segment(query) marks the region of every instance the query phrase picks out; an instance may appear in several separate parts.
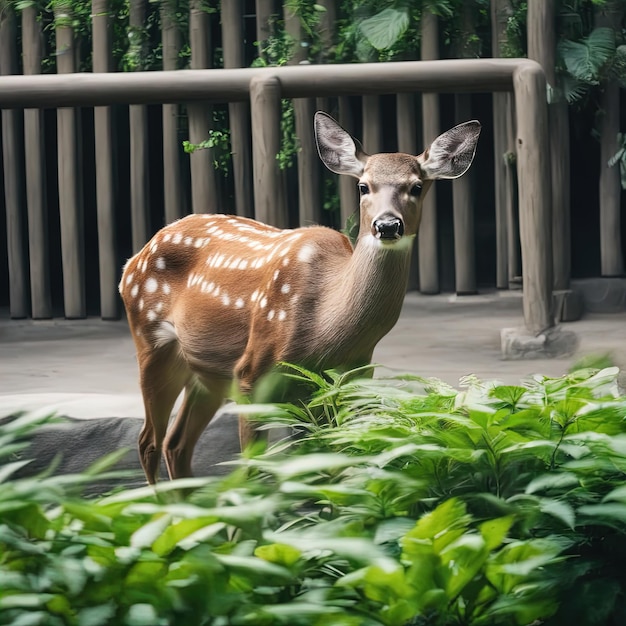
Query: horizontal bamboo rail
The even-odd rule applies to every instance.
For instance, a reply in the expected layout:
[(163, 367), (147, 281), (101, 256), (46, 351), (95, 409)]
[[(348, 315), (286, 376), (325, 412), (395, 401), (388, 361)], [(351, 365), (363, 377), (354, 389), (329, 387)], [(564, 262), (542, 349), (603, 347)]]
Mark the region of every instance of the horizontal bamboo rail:
[[(180, 71), (24, 76), (0, 77), (0, 108), (11, 108), (99, 106), (117, 104), (158, 104), (202, 101), (209, 102), (251, 102), (253, 120), (276, 126), (278, 121), (271, 111), (279, 97), (294, 98), (417, 92), (473, 93), (506, 91), (515, 93), (520, 200), (520, 231), (523, 261), (524, 301), (524, 319), (528, 331), (537, 335), (553, 326), (552, 293), (550, 174), (542, 165), (542, 156), (549, 153), (545, 78), (540, 65), (527, 59), (471, 59), (463, 60), (413, 61), (389, 63)], [(272, 189), (279, 183), (276, 168), (264, 167), (258, 161), (266, 152), (258, 145), (254, 151), (255, 188)], [(280, 221), (282, 216), (268, 212), (267, 193), (255, 199), (256, 214)], [(256, 128), (256, 139), (278, 135), (278, 128)]]

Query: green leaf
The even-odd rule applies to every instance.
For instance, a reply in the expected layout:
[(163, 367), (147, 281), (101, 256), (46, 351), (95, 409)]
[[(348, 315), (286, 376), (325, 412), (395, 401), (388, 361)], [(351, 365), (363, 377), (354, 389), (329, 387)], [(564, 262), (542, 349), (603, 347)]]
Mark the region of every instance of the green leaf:
[(558, 51), (568, 71), (575, 79), (591, 84), (598, 84), (602, 78), (601, 71), (603, 67), (616, 52), (615, 39), (615, 33), (612, 28), (595, 28), (588, 36), (579, 41), (561, 40), (558, 45)]
[(130, 546), (134, 548), (144, 548), (151, 547), (154, 542), (162, 535), (167, 527), (171, 524), (172, 518), (168, 515), (163, 515), (156, 518), (146, 524), (133, 533), (130, 542)]
[(360, 30), (367, 39), (371, 46), (380, 51), (385, 50), (393, 46), (396, 41), (405, 33), (409, 25), (409, 15), (406, 9), (402, 10), (387, 8), (371, 17), (360, 22)]
[(479, 530), (484, 540), (488, 550), (493, 550), (501, 545), (506, 537), (514, 521), (514, 516), (505, 516), (498, 518), (488, 520), (479, 525)]
[(300, 559), (302, 554), (301, 551), (294, 547), (287, 544), (274, 543), (268, 545), (260, 546), (255, 549), (254, 554), (263, 560), (288, 567), (292, 566)]

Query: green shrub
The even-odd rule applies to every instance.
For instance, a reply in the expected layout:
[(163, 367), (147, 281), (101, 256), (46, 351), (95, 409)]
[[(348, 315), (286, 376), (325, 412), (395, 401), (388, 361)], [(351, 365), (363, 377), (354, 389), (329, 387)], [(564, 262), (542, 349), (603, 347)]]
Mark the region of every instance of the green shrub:
[[(406, 377), (371, 380), (330, 373), (324, 378), (294, 367), (289, 374), (312, 387), (312, 400), (304, 405), (252, 406), (245, 409), (260, 416), (266, 429), (287, 425), (299, 431), (299, 436), (236, 460), (233, 473), (222, 479), (191, 479), (84, 500), (71, 491), (89, 476), (10, 480), (16, 464), (0, 465), (0, 623), (17, 625), (180, 624), (390, 625), (415, 624), (626, 624), (623, 570), (626, 516), (626, 399), (617, 391), (617, 369), (580, 370), (558, 379), (537, 377), (518, 386), (491, 385), (468, 377), (458, 391), (438, 381)], [(15, 450), (17, 426), (0, 427), (0, 456), (8, 460)]]

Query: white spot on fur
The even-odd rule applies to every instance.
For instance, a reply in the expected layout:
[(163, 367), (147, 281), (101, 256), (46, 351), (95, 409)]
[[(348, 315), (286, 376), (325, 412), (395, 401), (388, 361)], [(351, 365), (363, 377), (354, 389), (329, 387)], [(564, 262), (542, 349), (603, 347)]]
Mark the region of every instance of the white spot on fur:
[(315, 247), (311, 244), (305, 244), (298, 252), (297, 258), (301, 262), (306, 263), (311, 262), (315, 254)]
[(260, 301), (259, 304), (259, 305), (261, 308), (265, 308), (267, 304), (267, 297), (263, 296)]
[(163, 307), (163, 303), (164, 302), (160, 301), (155, 305), (154, 310), (158, 313), (160, 313), (162, 311)]
[(273, 281), (276, 281), (279, 275), (280, 271), (281, 270), (275, 270), (273, 274)]
[(235, 307), (239, 309), (244, 307), (245, 303), (243, 299), (238, 297), (235, 303)]
[(158, 317), (156, 312), (152, 310), (149, 310), (147, 313), (147, 319), (152, 322), (153, 320), (154, 322), (157, 318)]
[(287, 294), (290, 292), (291, 288), (289, 283), (286, 283), (282, 285), (281, 289), (281, 293), (286, 294)]
[(170, 285), (168, 283), (164, 283), (162, 289), (162, 290), (165, 295), (169, 295), (171, 291)]
[(268, 321), (274, 320), (273, 319), (275, 315), (275, 311), (273, 309), (269, 311), (267, 317)]
[(177, 244), (179, 244), (182, 240), (183, 236), (181, 232), (177, 233), (173, 236), (172, 243)]
[(284, 310), (280, 310), (278, 314), (278, 319), (279, 321), (283, 321), (285, 320), (287, 315), (285, 311)]
[(282, 264), (283, 266), (287, 266), (291, 260), (287, 257), (283, 259)]
[(258, 290), (256, 290), (251, 294), (250, 298), (251, 302), (256, 302), (259, 296), (259, 294)]
[(163, 240), (165, 242), (169, 242), (172, 237), (171, 233), (168, 233), (164, 235)]
[(146, 280), (144, 288), (146, 292), (149, 293), (153, 293), (157, 290), (158, 286), (158, 282), (155, 278), (151, 277), (150, 277)]
[(164, 270), (165, 268), (165, 259), (162, 257), (158, 257), (156, 260), (156, 268), (160, 270)]
[(204, 245), (204, 239), (202, 238), (197, 238), (194, 243), (194, 247), (197, 248), (199, 248)]
[(138, 303), (138, 310), (141, 312), (143, 310), (144, 306), (144, 302), (143, 298), (141, 298)]
[(221, 298), (222, 304), (225, 306), (229, 306), (230, 304), (230, 298), (227, 294), (223, 294)]
[(131, 295), (133, 298), (137, 296), (139, 287), (138, 286), (136, 283), (131, 289)]
[(126, 282), (125, 280), (126, 285), (129, 285), (131, 283), (134, 276), (134, 272), (131, 272), (126, 278)]
[(192, 237), (188, 237), (190, 236), (186, 237), (185, 236), (184, 243), (187, 246), (191, 245), (193, 240)]
[(163, 321), (152, 332), (155, 347), (160, 347), (177, 340), (176, 330), (171, 322)]

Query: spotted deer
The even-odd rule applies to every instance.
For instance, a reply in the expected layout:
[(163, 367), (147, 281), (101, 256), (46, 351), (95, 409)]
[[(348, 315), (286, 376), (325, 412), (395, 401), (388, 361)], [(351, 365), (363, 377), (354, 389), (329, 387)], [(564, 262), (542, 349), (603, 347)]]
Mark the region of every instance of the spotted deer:
[[(407, 285), (413, 241), (418, 231), (424, 197), (433, 180), (458, 178), (471, 166), (480, 130), (478, 121), (465, 122), (442, 134), (419, 156), (397, 153), (366, 155), (360, 144), (326, 113), (315, 114), (314, 127), (319, 157), (332, 172), (357, 177), (360, 196), (360, 227), (354, 248), (345, 235), (321, 225), (282, 230), (247, 218), (218, 214), (190, 215), (161, 229), (126, 265), (119, 287), (136, 347), (146, 418), (139, 439), (140, 458), (149, 483), (154, 483), (162, 451), (171, 478), (190, 476), (192, 455), (197, 440), (226, 397), (234, 379), (245, 394), (279, 362), (291, 362), (319, 371), (330, 369), (346, 370), (370, 363), (375, 346), (397, 322)], [(253, 435), (247, 421), (240, 417), (240, 439), (243, 446)], [(178, 395), (185, 390), (180, 410), (168, 431), (168, 421)]]

